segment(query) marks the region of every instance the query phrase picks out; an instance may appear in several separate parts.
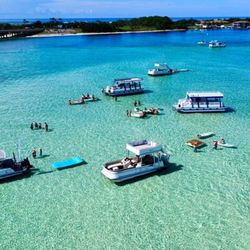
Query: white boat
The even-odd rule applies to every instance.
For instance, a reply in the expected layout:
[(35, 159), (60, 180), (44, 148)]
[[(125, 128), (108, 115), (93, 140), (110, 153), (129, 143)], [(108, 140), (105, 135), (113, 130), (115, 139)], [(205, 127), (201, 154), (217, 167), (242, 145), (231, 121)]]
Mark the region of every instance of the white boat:
[(215, 133), (213, 132), (205, 132), (207, 133), (202, 133), (197, 135), (198, 138), (201, 139), (207, 138), (215, 135)]
[(139, 118), (143, 118), (147, 115), (146, 114), (145, 112), (140, 110), (136, 110), (135, 112), (132, 112), (130, 116), (133, 117)]
[(143, 112), (146, 116), (147, 114), (152, 115), (159, 115), (160, 113), (159, 109), (154, 107), (148, 108), (146, 108), (146, 107), (142, 110), (137, 107), (133, 110), (136, 112)]
[(148, 75), (153, 76), (159, 76), (170, 75), (176, 72), (176, 70), (172, 69), (166, 64), (162, 64), (156, 63), (155, 66), (157, 68), (148, 70)]
[(202, 40), (203, 41), (198, 41), (197, 44), (200, 45), (206, 45), (206, 42)]
[(222, 48), (226, 47), (226, 44), (222, 42), (215, 40), (211, 41), (210, 40), (208, 47), (211, 48)]
[(156, 69), (152, 69), (148, 70), (148, 75), (153, 76), (158, 76), (171, 75), (175, 73), (182, 72), (186, 72), (190, 70), (188, 69), (172, 69), (166, 64), (162, 64), (156, 63), (158, 64), (155, 64)]
[(96, 97), (92, 95), (88, 96), (84, 96), (84, 95), (80, 98), (82, 99), (74, 100), (72, 99), (67, 102), (71, 105), (76, 105), (85, 104), (87, 102), (94, 102), (99, 100), (99, 98), (96, 98)]
[(232, 144), (224, 143), (218, 142), (218, 146), (229, 148), (236, 148), (236, 146)]
[(114, 81), (114, 85), (110, 86), (108, 86), (104, 89), (101, 91), (105, 94), (111, 96), (122, 96), (127, 95), (140, 94), (144, 92), (144, 90), (141, 84), (141, 82), (144, 80), (141, 78), (135, 77), (133, 78), (115, 79)]
[(180, 99), (177, 104), (176, 104), (172, 107), (179, 112), (184, 113), (193, 113), (198, 112), (202, 113), (213, 112), (225, 112), (227, 111), (227, 107), (225, 107), (222, 101), (223, 97), (224, 97), (222, 93), (220, 92), (187, 92), (186, 97), (185, 99)]
[[(138, 141), (133, 141), (126, 144), (126, 148), (128, 151), (128, 155), (125, 159), (105, 163), (102, 170), (102, 174), (106, 177), (115, 182), (119, 182), (123, 181), (151, 173), (166, 167), (166, 163), (168, 162), (170, 155), (163, 152), (162, 146), (152, 141), (142, 140)], [(130, 151), (135, 157), (128, 156)]]

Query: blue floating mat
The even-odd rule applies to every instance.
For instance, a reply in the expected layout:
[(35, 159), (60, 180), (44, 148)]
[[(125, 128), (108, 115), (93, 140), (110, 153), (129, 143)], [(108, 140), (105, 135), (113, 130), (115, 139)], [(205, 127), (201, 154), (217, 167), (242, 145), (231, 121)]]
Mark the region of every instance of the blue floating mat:
[(79, 157), (75, 157), (75, 158), (70, 159), (58, 162), (52, 163), (52, 168), (57, 169), (62, 169), (71, 167), (85, 163), (87, 163)]

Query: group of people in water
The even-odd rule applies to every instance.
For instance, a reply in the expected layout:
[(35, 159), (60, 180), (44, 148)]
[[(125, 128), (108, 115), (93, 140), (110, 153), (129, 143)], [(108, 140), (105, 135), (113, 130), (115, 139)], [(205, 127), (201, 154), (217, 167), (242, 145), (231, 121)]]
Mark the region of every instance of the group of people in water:
[(81, 102), (84, 103), (85, 101), (85, 99), (90, 99), (95, 100), (95, 96), (93, 95), (89, 95), (88, 92), (85, 96), (85, 94), (82, 94), (81, 98)]
[[(35, 159), (37, 157), (37, 153), (36, 149), (33, 149), (32, 153), (32, 157)], [(39, 157), (42, 157), (43, 156), (43, 152), (42, 148), (40, 148), (38, 149), (39, 153)]]
[(135, 107), (140, 106), (141, 106), (141, 104), (140, 100), (136, 101), (135, 99), (134, 103), (133, 103)]
[(217, 149), (218, 147), (218, 143), (223, 144), (225, 144), (225, 139), (223, 138), (222, 137), (220, 141), (213, 140), (215, 141), (212, 142), (213, 148), (213, 149)]
[(43, 128), (41, 123), (33, 122), (30, 124), (30, 129), (32, 130), (41, 129), (45, 129), (46, 133), (47, 132), (49, 131), (48, 124), (47, 122), (44, 123), (44, 127)]

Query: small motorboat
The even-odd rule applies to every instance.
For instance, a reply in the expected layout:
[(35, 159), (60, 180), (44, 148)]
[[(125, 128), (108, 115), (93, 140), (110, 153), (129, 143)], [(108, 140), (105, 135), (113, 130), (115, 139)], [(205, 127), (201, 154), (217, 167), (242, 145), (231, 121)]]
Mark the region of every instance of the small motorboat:
[(160, 113), (159, 109), (157, 108), (151, 107), (153, 108), (146, 109), (145, 107), (144, 111), (146, 114), (157, 115), (161, 114)]
[(156, 63), (155, 66), (156, 68), (148, 70), (148, 75), (151, 76), (162, 76), (171, 75), (175, 73), (182, 72), (186, 72), (190, 70), (186, 69), (174, 69), (170, 68), (165, 62), (164, 64)]
[(26, 158), (22, 160), (17, 161), (15, 156), (13, 153), (13, 158), (6, 158), (6, 155), (4, 151), (2, 150), (0, 150), (0, 180), (5, 179), (16, 176), (23, 175), (29, 172), (31, 171), (29, 170), (33, 167), (30, 163), (28, 159), (29, 158)]
[(68, 101), (70, 105), (78, 105), (83, 104), (85, 103), (81, 100), (70, 100)]
[(130, 116), (132, 117), (139, 118), (143, 118), (147, 115), (146, 114), (144, 111), (140, 110), (132, 112)]
[(218, 142), (218, 146), (229, 148), (237, 148), (235, 145), (231, 144)]
[(81, 99), (77, 100), (70, 100), (68, 101), (70, 105), (76, 105), (85, 104), (87, 102), (92, 102), (97, 101), (100, 99), (98, 98), (97, 98), (93, 95), (82, 95)]
[(211, 41), (210, 40), (208, 47), (211, 48), (222, 48), (226, 47), (226, 44), (222, 42), (215, 40)]
[(202, 133), (197, 135), (197, 136), (199, 139), (203, 139), (213, 136), (215, 136), (215, 133), (213, 132), (205, 132), (207, 133)]
[(196, 149), (197, 148), (199, 148), (205, 145), (205, 143), (196, 139), (194, 139), (187, 141), (186, 144), (187, 145)]
[(203, 46), (201, 45), (206, 45), (206, 42), (202, 40), (203, 41), (198, 41), (197, 44)]
[(72, 167), (83, 164), (83, 163), (87, 163), (79, 157), (75, 157), (75, 158), (70, 159), (58, 162), (52, 163), (52, 168), (57, 169), (63, 169)]

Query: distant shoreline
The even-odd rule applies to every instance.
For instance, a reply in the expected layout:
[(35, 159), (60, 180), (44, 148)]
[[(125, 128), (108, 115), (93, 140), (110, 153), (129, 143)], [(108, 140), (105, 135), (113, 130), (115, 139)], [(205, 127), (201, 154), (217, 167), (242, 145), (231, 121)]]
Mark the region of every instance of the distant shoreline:
[(166, 30), (156, 30), (138, 31), (128, 31), (110, 32), (103, 32), (85, 33), (60, 33), (42, 34), (38, 34), (30, 36), (25, 37), (27, 38), (42, 38), (55, 37), (74, 36), (86, 36), (111, 35), (127, 34), (131, 34), (150, 33), (158, 33), (177, 32), (181, 32), (188, 31), (185, 29), (170, 29)]

